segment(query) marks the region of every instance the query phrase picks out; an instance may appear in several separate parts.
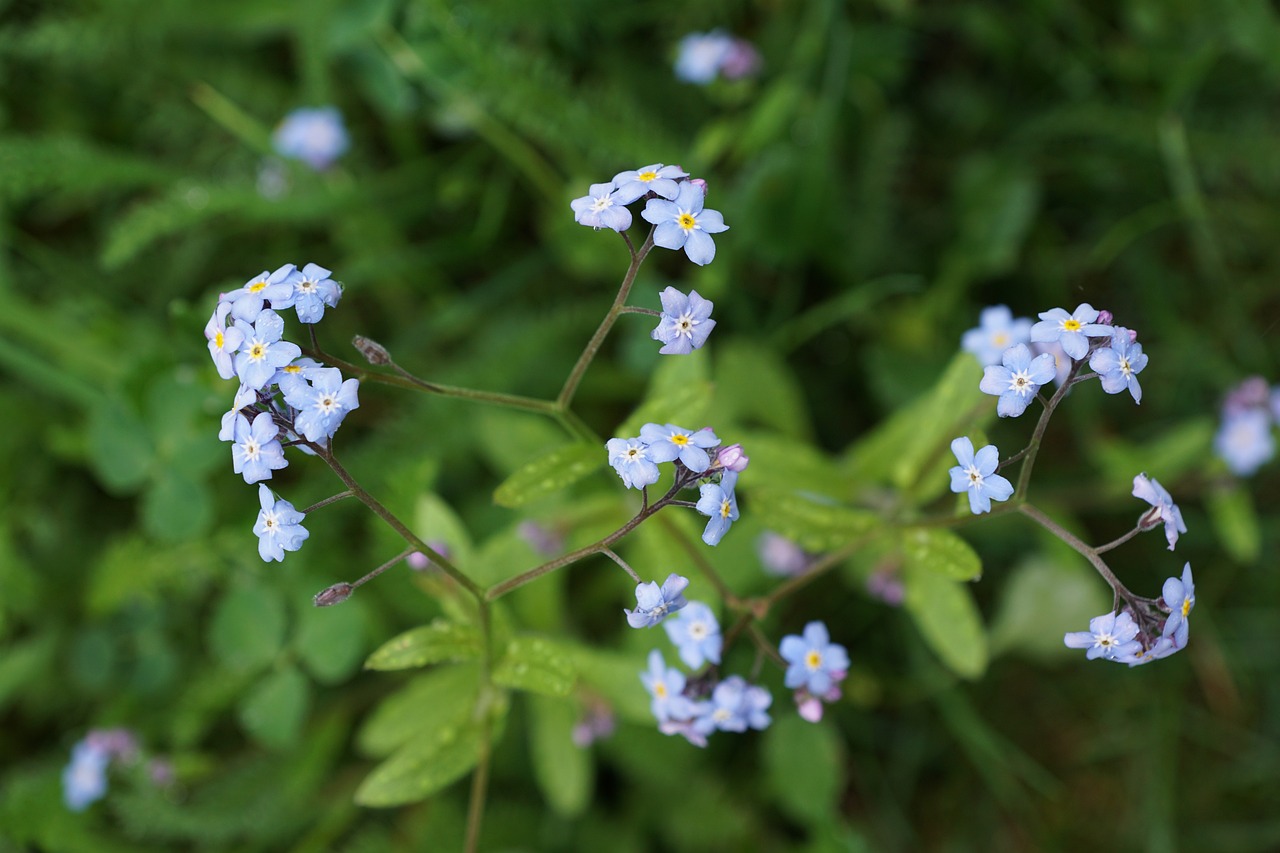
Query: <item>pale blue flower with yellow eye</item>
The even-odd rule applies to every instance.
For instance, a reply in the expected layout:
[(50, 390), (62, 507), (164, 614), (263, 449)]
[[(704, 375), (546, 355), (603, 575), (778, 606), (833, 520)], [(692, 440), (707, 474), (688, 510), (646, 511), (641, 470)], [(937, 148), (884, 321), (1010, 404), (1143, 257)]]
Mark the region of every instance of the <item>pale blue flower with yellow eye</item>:
[(1031, 342), (1059, 342), (1070, 357), (1077, 360), (1083, 359), (1089, 350), (1088, 337), (1110, 336), (1112, 332), (1112, 326), (1096, 323), (1100, 313), (1087, 303), (1082, 303), (1074, 312), (1068, 313), (1064, 308), (1055, 308), (1039, 314), (1041, 320), (1032, 327), (1030, 337)]
[[(330, 278), (331, 271), (309, 262), (299, 273), (295, 286), (295, 296), (293, 305), (300, 321), (307, 324), (317, 323), (323, 318), (325, 307), (336, 307), (342, 294), (342, 285)], [(279, 307), (273, 302), (273, 307)]]
[(615, 203), (623, 205), (629, 204), (651, 192), (665, 199), (675, 199), (680, 191), (680, 184), (677, 179), (687, 177), (688, 173), (674, 165), (652, 164), (636, 170), (629, 170), (617, 173), (611, 183), (616, 188)]
[(690, 582), (686, 578), (671, 572), (660, 588), (656, 582), (641, 583), (637, 586), (635, 592), (637, 603), (635, 610), (624, 610), (629, 624), (633, 628), (651, 627), (659, 623), (669, 614), (684, 608), (687, 603), (683, 592)]
[(1069, 632), (1064, 635), (1064, 644), (1070, 648), (1088, 650), (1086, 656), (1090, 660), (1098, 658), (1111, 659), (1131, 658), (1142, 653), (1142, 645), (1135, 639), (1140, 628), (1127, 610), (1118, 614), (1110, 612), (1090, 620), (1089, 630), (1081, 632)]
[(343, 380), (340, 370), (336, 368), (320, 368), (311, 371), (311, 381), (295, 381), (281, 386), (287, 403), (299, 412), (294, 421), (294, 428), (310, 442), (321, 442), (333, 436), (348, 412), (359, 407), (358, 394), (358, 380), (354, 378)]
[(979, 387), (982, 392), (998, 396), (997, 412), (1000, 417), (1016, 417), (1022, 414), (1036, 395), (1040, 387), (1053, 379), (1055, 375), (1055, 358), (1047, 353), (1032, 358), (1029, 348), (1024, 344), (1017, 344), (1004, 351), (1001, 365), (990, 365), (986, 367)]
[(721, 442), (710, 428), (693, 431), (672, 424), (660, 425), (651, 423), (642, 426), (640, 438), (647, 446), (649, 459), (656, 463), (678, 460), (693, 473), (702, 473), (710, 467), (711, 459), (706, 450), (716, 447)]
[(253, 529), (254, 534), (259, 537), (258, 551), (264, 561), (283, 561), (285, 551), (298, 551), (310, 533), (300, 525), (306, 516), (296, 510), (290, 502), (276, 499), (271, 490), (263, 483), (259, 492), (261, 508)]
[(668, 668), (659, 649), (653, 649), (648, 655), (648, 671), (641, 674), (641, 681), (652, 697), (651, 711), (660, 724), (673, 720), (686, 720), (692, 713), (692, 702), (682, 694), (686, 685), (686, 676), (676, 668)]
[(1137, 376), (1147, 365), (1148, 358), (1142, 351), (1141, 345), (1136, 342), (1128, 329), (1118, 327), (1114, 330), (1110, 347), (1099, 349), (1092, 353), (1089, 363), (1090, 368), (1099, 374), (1103, 390), (1109, 394), (1116, 394), (1128, 389), (1136, 403), (1141, 402), (1141, 389)]
[(990, 512), (992, 500), (1003, 501), (1011, 497), (1015, 489), (1007, 479), (996, 473), (999, 464), (998, 449), (993, 445), (987, 445), (975, 453), (971, 440), (967, 437), (961, 437), (951, 441), (951, 448), (960, 465), (950, 468), (951, 490), (956, 493), (968, 491), (971, 513), (978, 514)]
[(1011, 346), (1029, 343), (1032, 323), (1029, 318), (1015, 318), (1007, 305), (997, 305), (986, 308), (981, 312), (979, 326), (964, 332), (961, 343), (962, 349), (975, 355), (983, 366), (1000, 364), (1003, 353)]
[(284, 325), (279, 315), (269, 308), (260, 312), (255, 322), (246, 329), (244, 341), (235, 357), (235, 371), (244, 385), (261, 390), (275, 374), (278, 368), (283, 367), (301, 355), (301, 349), (295, 344), (282, 340)]
[(702, 536), (704, 543), (713, 546), (717, 545), (731, 526), (739, 517), (739, 512), (736, 502), (735, 490), (738, 473), (729, 471), (722, 476), (720, 483), (706, 483), (700, 486), (700, 497), (695, 506), (697, 512), (710, 517)]
[(825, 694), (835, 682), (843, 678), (849, 669), (850, 661), (845, 647), (831, 642), (827, 627), (820, 620), (807, 623), (802, 635), (787, 635), (782, 640), (778, 650), (789, 665), (784, 678), (784, 685), (791, 689), (803, 687), (813, 694)]
[(1191, 569), (1188, 561), (1185, 565), (1181, 579), (1169, 578), (1165, 581), (1162, 590), (1162, 598), (1171, 611), (1163, 631), (1164, 635), (1170, 638), (1178, 649), (1185, 647), (1189, 636), (1189, 615), (1195, 605), (1195, 592)]
[[(748, 704), (748, 692), (750, 685), (740, 676), (728, 676), (714, 688), (709, 702), (701, 708), (701, 712), (693, 719), (693, 728), (696, 733), (706, 735), (715, 731), (744, 732), (749, 726), (748, 714), (756, 710), (753, 706), (759, 701), (758, 694), (751, 696), (752, 704)], [(758, 727), (763, 729), (767, 724), (767, 713), (764, 724)]]
[(232, 357), (237, 351), (244, 340), (243, 331), (235, 326), (227, 327), (226, 321), (231, 309), (231, 303), (219, 303), (204, 330), (211, 356), (221, 379), (230, 379), (236, 374)]
[(279, 309), (290, 307), (294, 304), (295, 285), (300, 275), (293, 264), (285, 264), (269, 274), (265, 271), (251, 279), (242, 288), (220, 296), (220, 302), (231, 302), (231, 316), (237, 320), (252, 324), (256, 322), (266, 303), (270, 301), (272, 308)]
[(612, 183), (591, 184), (588, 195), (571, 201), (571, 207), (575, 214), (575, 222), (597, 229), (606, 228), (619, 232), (626, 231), (632, 224), (632, 215), (620, 198)]
[[(218, 437), (220, 441), (234, 441), (236, 420), (243, 410), (255, 403), (258, 398), (257, 391), (247, 386), (241, 385), (234, 399), (232, 408), (222, 416), (221, 427)], [(256, 411), (251, 410), (251, 414), (256, 415)]]
[(674, 250), (683, 249), (690, 260), (699, 265), (706, 265), (713, 260), (715, 253), (715, 244), (710, 235), (728, 230), (719, 211), (704, 209), (705, 194), (702, 188), (690, 182), (684, 182), (674, 200), (649, 199), (641, 216), (656, 227), (653, 233), (653, 241), (655, 245)]

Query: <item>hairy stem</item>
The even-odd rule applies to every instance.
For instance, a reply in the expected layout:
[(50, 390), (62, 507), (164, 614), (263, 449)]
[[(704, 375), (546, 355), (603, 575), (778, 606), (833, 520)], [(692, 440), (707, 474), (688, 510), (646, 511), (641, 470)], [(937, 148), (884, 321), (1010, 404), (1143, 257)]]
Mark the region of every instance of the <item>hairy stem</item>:
[(1113, 589), (1116, 595), (1130, 604), (1137, 613), (1141, 600), (1122, 583), (1098, 553), (1097, 549), (1092, 548), (1032, 505), (1024, 503), (1017, 508), (1020, 512), (1035, 521), (1056, 537), (1086, 558)]

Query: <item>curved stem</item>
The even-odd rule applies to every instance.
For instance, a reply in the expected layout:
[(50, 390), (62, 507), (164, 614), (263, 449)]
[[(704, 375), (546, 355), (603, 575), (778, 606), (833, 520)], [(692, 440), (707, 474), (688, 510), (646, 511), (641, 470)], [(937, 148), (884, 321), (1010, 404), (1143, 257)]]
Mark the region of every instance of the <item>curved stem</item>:
[(354, 496), (354, 492), (348, 489), (340, 493), (320, 501), (302, 510), (302, 514), (306, 515), (316, 511), (324, 507), (350, 497)]
[(601, 549), (600, 553), (606, 556), (618, 565), (639, 585), (643, 581), (630, 565), (612, 550), (606, 547)]
[(1024, 503), (1018, 507), (1020, 512), (1035, 521), (1056, 537), (1086, 558), (1113, 589), (1116, 595), (1126, 601), (1137, 610), (1143, 600), (1130, 591), (1118, 578), (1101, 557), (1096, 549), (1092, 548), (1032, 505)]
[(1085, 363), (1081, 361), (1075, 363), (1066, 379), (1045, 405), (1038, 420), (1031, 439), (1024, 451), (1025, 456), (1015, 490), (1014, 500), (1019, 501), (1025, 498), (1035, 460), (1050, 419), (1054, 411), (1074, 382), (1077, 373)]
[(1144, 530), (1140, 525), (1134, 528), (1127, 533), (1113, 541), (1097, 547), (1093, 549), (1095, 553), (1100, 554), (1113, 549), (1133, 538)]

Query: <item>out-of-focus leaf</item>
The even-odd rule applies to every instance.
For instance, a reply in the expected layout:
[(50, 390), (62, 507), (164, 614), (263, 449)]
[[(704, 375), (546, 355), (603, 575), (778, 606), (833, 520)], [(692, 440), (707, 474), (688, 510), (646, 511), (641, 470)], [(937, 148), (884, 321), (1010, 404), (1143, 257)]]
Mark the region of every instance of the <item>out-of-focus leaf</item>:
[(245, 729), (264, 745), (282, 749), (290, 746), (296, 742), (305, 719), (309, 700), (309, 689), (306, 677), (295, 668), (291, 666), (266, 675), (245, 697), (238, 708), (238, 716)]
[(118, 397), (105, 396), (89, 411), (88, 444), (91, 463), (106, 488), (114, 493), (129, 493), (137, 489), (150, 476), (153, 454), (150, 432), (136, 412)]
[(590, 802), (593, 790), (594, 768), (591, 752), (575, 744), (572, 735), (579, 713), (577, 703), (535, 695), (529, 697), (530, 748), (535, 780), (552, 809), (563, 816), (572, 817), (581, 814)]
[(365, 620), (360, 600), (349, 600), (340, 606), (318, 608), (305, 601), (298, 615), (298, 624), (292, 643), (302, 664), (317, 681), (327, 684), (338, 684), (359, 668), (362, 654), (365, 648)]
[(990, 631), (991, 649), (996, 654), (1007, 652), (1045, 660), (1061, 659), (1068, 651), (1061, 640), (1065, 632), (1084, 630), (1090, 619), (1106, 611), (1112, 601), (1108, 587), (1087, 564), (1078, 560), (1060, 561), (1033, 559), (1019, 565), (1010, 574), (1003, 588)]
[(419, 734), (461, 724), (473, 714), (479, 687), (479, 669), (474, 663), (435, 668), (414, 678), (380, 704), (367, 719), (359, 732), (357, 741), (361, 752), (374, 757), (384, 757)]
[(432, 663), (447, 661), (464, 661), (478, 658), (482, 651), (481, 639), (475, 627), (441, 619), (437, 619), (431, 623), (405, 632), (381, 646), (365, 661), (365, 668), (377, 670), (395, 670), (420, 667)]
[(797, 543), (807, 550), (817, 552), (833, 550), (875, 530), (883, 522), (875, 513), (846, 507), (819, 497), (772, 489), (752, 491), (752, 512), (765, 519), (770, 529)]
[(465, 775), (475, 766), (479, 758), (482, 730), (477, 722), (447, 725), (419, 735), (374, 769), (355, 792), (356, 804), (371, 807), (390, 807), (423, 800)]
[[(723, 402), (717, 413), (717, 417), (741, 423), (758, 423), (792, 439), (806, 438), (809, 432), (809, 425), (804, 415), (807, 407), (796, 381), (783, 360), (770, 349), (742, 339), (731, 339), (717, 345), (716, 369), (714, 375), (718, 398)], [(732, 444), (733, 438), (721, 435), (722, 440)]]
[(198, 536), (208, 529), (213, 520), (213, 508), (209, 489), (202, 480), (195, 480), (172, 468), (161, 470), (157, 478), (145, 492), (143, 498), (143, 524), (147, 533), (159, 540), (174, 541)]
[(624, 438), (637, 436), (644, 425), (650, 423), (673, 423), (691, 429), (698, 429), (706, 423), (710, 414), (714, 387), (709, 378), (709, 367), (705, 350), (700, 350), (690, 354), (666, 359), (657, 364), (645, 400), (612, 434)]
[(508, 644), (493, 673), (494, 683), (507, 687), (555, 697), (567, 696), (572, 688), (577, 674), (572, 658), (560, 645), (545, 638), (525, 635), (513, 638)]
[(419, 496), (415, 505), (413, 530), (425, 543), (443, 542), (447, 547), (449, 560), (466, 572), (472, 564), (472, 540), (464, 524), (452, 507), (435, 493), (426, 493)]
[(985, 671), (988, 659), (988, 643), (979, 612), (968, 587), (928, 568), (904, 565), (905, 607), (912, 616), (928, 645), (948, 668), (964, 678), (975, 679)]
[(809, 723), (793, 713), (779, 715), (763, 736), (763, 757), (768, 785), (780, 806), (790, 815), (808, 825), (820, 825), (830, 821), (844, 783), (844, 745), (830, 723)]
[(587, 476), (607, 463), (607, 454), (603, 447), (584, 442), (575, 442), (534, 459), (518, 470), (496, 488), (493, 501), (503, 507), (514, 508), (562, 489)]
[(244, 672), (260, 669), (271, 663), (282, 648), (286, 625), (286, 611), (279, 593), (272, 588), (256, 585), (245, 585), (234, 588), (223, 597), (214, 613), (209, 638), (215, 655), (228, 669)]
[(981, 559), (969, 543), (950, 530), (936, 528), (909, 528), (902, 531), (901, 539), (903, 555), (906, 565), (925, 570), (933, 571), (955, 580), (968, 581), (980, 578), (982, 570)]
[(1238, 484), (1233, 487), (1208, 490), (1205, 496), (1206, 507), (1218, 539), (1224, 549), (1235, 560), (1247, 564), (1256, 562), (1261, 551), (1262, 542), (1260, 527), (1253, 499), (1247, 488)]
[(999, 275), (1008, 272), (1015, 260), (1038, 204), (1039, 188), (1034, 176), (1027, 173), (1021, 165), (987, 155), (981, 155), (965, 161), (959, 169), (956, 202), (960, 231), (958, 247), (966, 267), (974, 273)]

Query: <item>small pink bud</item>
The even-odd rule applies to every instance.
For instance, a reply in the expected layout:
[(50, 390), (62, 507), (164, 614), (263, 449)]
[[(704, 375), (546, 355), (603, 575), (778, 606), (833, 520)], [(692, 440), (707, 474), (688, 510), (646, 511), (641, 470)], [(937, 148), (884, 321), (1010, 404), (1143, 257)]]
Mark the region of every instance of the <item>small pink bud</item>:
[(354, 591), (354, 587), (350, 583), (343, 582), (334, 585), (316, 594), (313, 600), (315, 607), (326, 607), (335, 605), (346, 601)]
[(1114, 318), (1112, 312), (1105, 309), (1099, 311), (1096, 323), (1104, 325), (1112, 325)]
[(823, 716), (824, 708), (822, 701), (818, 698), (810, 695), (806, 698), (797, 702), (798, 712), (801, 717), (807, 721), (813, 723), (820, 722)]
[(405, 559), (410, 568), (416, 571), (424, 571), (430, 564), (430, 559), (424, 554), (418, 551), (414, 551)]
[(747, 468), (750, 458), (744, 453), (741, 444), (734, 444), (720, 449), (717, 455), (717, 466), (729, 471), (741, 472)]
[(700, 188), (705, 198), (708, 191), (708, 184), (704, 179), (698, 178), (692, 178), (688, 182)]
[(1129, 338), (1131, 343), (1137, 341), (1138, 335), (1137, 331), (1129, 328), (1128, 332)]

